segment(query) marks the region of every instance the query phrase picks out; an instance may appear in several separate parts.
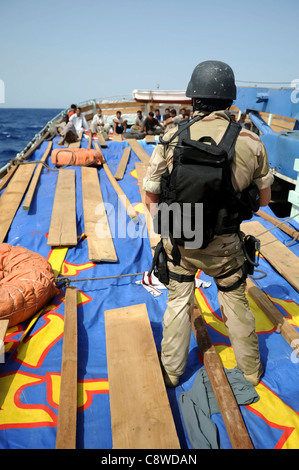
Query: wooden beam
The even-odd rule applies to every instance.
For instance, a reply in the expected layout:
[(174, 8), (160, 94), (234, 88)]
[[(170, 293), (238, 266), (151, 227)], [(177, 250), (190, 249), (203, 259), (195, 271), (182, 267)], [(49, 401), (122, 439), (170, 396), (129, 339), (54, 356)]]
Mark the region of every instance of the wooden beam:
[(107, 143), (104, 138), (102, 134), (103, 133), (97, 133), (98, 141), (100, 145), (102, 148), (106, 148), (107, 147)]
[(273, 224), (275, 226), (279, 226), (278, 228), (286, 233), (290, 236), (295, 239), (299, 239), (299, 232), (291, 227), (282, 222), (278, 219), (272, 216), (261, 210), (258, 210), (255, 214), (259, 216)]
[(97, 168), (85, 167), (81, 167), (83, 204), (84, 224), (89, 250), (89, 260), (96, 262), (116, 262), (118, 261), (106, 213), (99, 181), (98, 172)]
[(92, 147), (92, 132), (90, 129), (89, 133), (88, 144), (87, 149), (91, 149)]
[[(103, 167), (108, 177), (110, 182), (115, 190), (126, 209), (128, 214), (132, 220), (136, 218), (138, 219), (138, 215), (125, 194), (121, 188), (112, 174), (103, 156)], [(101, 152), (100, 148), (97, 142), (94, 142), (95, 148), (100, 152)]]
[(298, 346), (299, 342), (299, 334), (295, 328), (293, 327), (272, 302), (266, 294), (258, 288), (250, 278), (247, 278), (247, 289), (249, 296), (253, 299), (256, 304), (263, 312), (273, 324), (296, 353), (299, 356)]
[(76, 213), (76, 198), (75, 175), (75, 169), (65, 169), (63, 170), (59, 170), (55, 194), (50, 227), (49, 231), (47, 244), (51, 246), (77, 246)]
[(13, 165), (13, 166), (9, 168), (9, 169), (3, 178), (1, 179), (0, 184), (0, 191), (2, 191), (8, 184), (18, 167), (18, 165)]
[(155, 137), (154, 135), (146, 135), (145, 138), (146, 143), (151, 144), (155, 143), (156, 142)]
[(122, 142), (123, 138), (122, 140), (122, 136), (121, 134), (113, 133), (112, 140), (118, 142)]
[(64, 327), (62, 360), (61, 375), (59, 405), (56, 444), (56, 449), (76, 449), (76, 433), (77, 411), (77, 291), (75, 287), (69, 287), (66, 289), (65, 300)]
[(2, 340), (3, 343), (4, 342), (7, 330), (9, 324), (9, 320), (7, 319), (1, 319), (0, 317), (0, 344)]
[(130, 108), (138, 106), (141, 111), (145, 109), (145, 105), (141, 103), (137, 103), (136, 101), (119, 101), (117, 102), (104, 103), (100, 103), (96, 104), (97, 108), (101, 108), (102, 111), (105, 111), (109, 109), (113, 109), (115, 112), (124, 108)]
[(146, 164), (149, 163), (150, 157), (147, 153), (137, 141), (136, 139), (127, 139), (128, 142), (132, 149), (136, 155), (142, 162)]
[(179, 449), (180, 447), (171, 411), (149, 319), (145, 303), (111, 310), (105, 311), (106, 343), (110, 402), (113, 449)]
[(152, 217), (145, 204), (145, 192), (143, 189), (143, 180), (146, 174), (147, 169), (149, 165), (140, 162), (136, 162), (135, 165), (141, 197), (144, 209), (144, 214), (148, 231), (149, 237), (150, 245), (153, 251), (161, 239), (160, 235), (156, 234), (154, 230)]
[(35, 168), (37, 164), (23, 164), (21, 169), (19, 166), (8, 186), (0, 198), (0, 243), (3, 243), (9, 229), (21, 202), (24, 196), (26, 190), (30, 181)]
[(214, 394), (231, 442), (233, 449), (254, 449), (247, 431), (239, 408), (217, 353), (210, 339), (209, 335), (197, 304), (195, 302), (193, 311), (192, 324), (193, 330), (204, 365), (213, 390)]
[[(23, 210), (29, 210), (32, 201), (41, 172), (43, 167), (43, 163), (39, 163), (36, 169), (29, 187), (26, 196), (25, 200), (23, 203)], [(47, 159), (52, 147), (52, 141), (50, 141), (44, 154), (41, 160), (44, 163)]]
[(125, 172), (130, 155), (131, 149), (130, 147), (126, 147), (124, 150), (123, 154), (117, 169), (115, 174), (114, 176), (116, 180), (122, 180)]
[(263, 225), (256, 221), (243, 223), (241, 225), (241, 230), (246, 234), (251, 234), (260, 240), (261, 244), (260, 252), (277, 271), (299, 292), (299, 258), (292, 252), (280, 241), (271, 233), (269, 232), (264, 233), (266, 229)]

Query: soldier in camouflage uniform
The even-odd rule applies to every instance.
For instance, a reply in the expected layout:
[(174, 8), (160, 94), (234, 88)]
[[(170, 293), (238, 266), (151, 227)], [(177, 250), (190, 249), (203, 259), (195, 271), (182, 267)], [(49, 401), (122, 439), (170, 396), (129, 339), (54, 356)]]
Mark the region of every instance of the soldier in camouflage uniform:
[[(192, 75), (186, 94), (193, 99), (194, 117), (200, 114), (205, 116), (190, 127), (191, 140), (197, 140), (204, 136), (211, 136), (218, 145), (230, 122), (230, 115), (227, 109), (235, 98), (236, 91), (233, 72), (227, 64), (215, 61), (207, 61), (198, 65)], [(191, 333), (191, 315), (194, 304), (194, 282), (179, 282), (170, 278), (168, 286), (168, 299), (163, 321), (164, 328), (161, 346), (161, 360), (166, 385), (172, 387), (178, 385), (179, 379), (186, 367)], [(169, 259), (168, 267), (171, 272), (184, 275), (195, 275), (198, 269), (213, 277), (217, 286), (231, 286), (242, 277), (245, 258), (239, 234), (234, 233), (215, 236), (204, 249), (188, 249), (179, 245), (181, 257), (180, 265), (174, 265), (171, 261), (172, 244), (170, 239), (164, 239), (163, 244)], [(260, 360), (258, 339), (255, 329), (255, 320), (245, 295), (245, 280), (238, 287), (227, 292), (218, 290), (218, 298), (221, 312), (236, 357), (237, 365), (243, 372), (245, 377), (256, 386), (264, 370)], [(241, 191), (249, 186), (250, 182), (255, 182), (259, 189), (261, 206), (266, 206), (271, 198), (271, 186), (274, 177), (269, 171), (268, 159), (265, 147), (257, 135), (243, 128), (237, 139), (235, 147), (235, 156), (232, 166), (232, 183), (236, 191)], [(146, 192), (146, 206), (152, 210), (159, 200), (161, 175), (167, 170), (172, 171), (174, 146), (157, 145), (152, 155), (143, 186)], [(169, 141), (178, 128), (173, 128), (163, 136), (164, 141)], [(210, 90), (204, 95), (208, 86), (212, 87), (212, 100)], [(213, 80), (215, 75), (218, 80)]]

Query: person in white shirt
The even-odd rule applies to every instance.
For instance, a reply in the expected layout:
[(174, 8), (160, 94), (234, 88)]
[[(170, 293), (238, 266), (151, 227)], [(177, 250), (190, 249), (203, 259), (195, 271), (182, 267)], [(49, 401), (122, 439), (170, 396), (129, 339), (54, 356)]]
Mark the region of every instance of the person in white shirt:
[(76, 113), (70, 117), (69, 121), (73, 123), (78, 134), (79, 133), (85, 132), (84, 131), (85, 128), (88, 132), (89, 130), (89, 126), (86, 120), (84, 115), (81, 113), (81, 109), (79, 106), (76, 110)]
[(131, 127), (131, 132), (142, 132), (143, 127), (145, 119), (142, 114), (142, 111), (140, 110), (137, 111), (137, 116), (135, 122)]
[(101, 107), (97, 109), (97, 114), (94, 115), (91, 125), (91, 129), (92, 133), (96, 134), (97, 133), (102, 133), (103, 131), (109, 134), (110, 128), (110, 124), (106, 123), (105, 121), (105, 117), (102, 113)]

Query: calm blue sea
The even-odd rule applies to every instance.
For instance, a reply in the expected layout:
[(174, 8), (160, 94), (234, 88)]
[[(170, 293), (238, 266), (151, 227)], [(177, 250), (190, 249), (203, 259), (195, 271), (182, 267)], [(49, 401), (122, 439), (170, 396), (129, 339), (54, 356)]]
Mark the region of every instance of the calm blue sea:
[(36, 134), (54, 117), (62, 110), (60, 109), (49, 109), (5, 108), (0, 108), (0, 168), (7, 163), (10, 159), (15, 157), (17, 153), (23, 150)]

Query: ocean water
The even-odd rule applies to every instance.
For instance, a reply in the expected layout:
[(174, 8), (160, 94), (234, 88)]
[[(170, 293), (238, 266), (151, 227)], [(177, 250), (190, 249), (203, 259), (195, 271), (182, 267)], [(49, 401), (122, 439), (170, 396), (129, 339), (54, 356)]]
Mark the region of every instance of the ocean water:
[(0, 168), (4, 166), (8, 161), (16, 156), (16, 154), (23, 150), (36, 134), (40, 132), (49, 121), (59, 113), (62, 109), (48, 109), (14, 108), (0, 108)]

